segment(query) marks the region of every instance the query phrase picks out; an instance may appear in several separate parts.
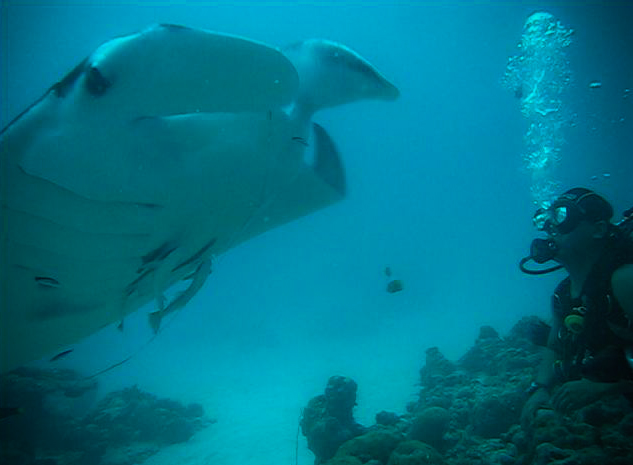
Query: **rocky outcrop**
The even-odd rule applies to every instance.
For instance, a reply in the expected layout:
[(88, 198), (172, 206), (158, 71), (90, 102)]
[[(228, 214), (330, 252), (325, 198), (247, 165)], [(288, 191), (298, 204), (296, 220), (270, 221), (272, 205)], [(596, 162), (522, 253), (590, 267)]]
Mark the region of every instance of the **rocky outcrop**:
[(160, 398), (141, 390), (136, 386), (109, 393), (91, 409), (79, 413), (71, 408), (73, 402), (81, 404), (82, 398), (95, 394), (97, 386), (95, 380), (87, 380), (71, 370), (42, 370), (30, 368), (22, 368), (0, 377), (0, 398), (4, 406), (10, 405), (17, 407), (13, 414), (0, 420), (0, 463), (10, 465), (132, 465), (141, 463), (164, 447), (189, 440), (195, 433), (213, 422), (205, 414), (202, 405), (193, 403), (186, 406), (175, 400)]
[(302, 433), (307, 439), (309, 448), (315, 455), (315, 463), (320, 464), (333, 457), (343, 443), (360, 435), (365, 431), (364, 427), (356, 422), (353, 417), (353, 409), (356, 403), (357, 384), (349, 378), (340, 376), (333, 376), (328, 381), (324, 394), (314, 397), (304, 409), (300, 425)]
[(528, 397), (527, 388), (533, 379), (541, 357), (545, 324), (534, 316), (520, 320), (505, 338), (490, 327), (482, 327), (474, 345), (457, 361), (447, 360), (436, 347), (426, 350), (426, 361), (420, 372), (420, 389), (418, 401), (408, 404), (404, 416), (382, 411), (376, 415), (376, 425), (369, 426), (363, 434), (347, 439), (315, 462), (321, 463), (330, 458), (326, 465), (559, 465), (606, 463), (622, 465), (633, 463), (633, 448), (629, 442), (633, 432), (633, 407), (625, 397), (608, 397), (570, 413), (562, 413), (551, 410), (540, 410), (534, 423), (526, 430), (519, 425), (521, 411)]

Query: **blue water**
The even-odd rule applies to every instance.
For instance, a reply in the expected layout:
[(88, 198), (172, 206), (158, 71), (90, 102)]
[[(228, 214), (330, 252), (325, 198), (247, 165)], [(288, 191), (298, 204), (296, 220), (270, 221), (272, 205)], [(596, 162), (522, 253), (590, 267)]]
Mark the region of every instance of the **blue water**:
[[(121, 334), (111, 328), (87, 340), (61, 363), (89, 374), (134, 353), (132, 360), (100, 377), (102, 392), (132, 384), (185, 401), (202, 401), (211, 415), (223, 420), (210, 428), (235, 427), (235, 431), (265, 430), (267, 423), (280, 439), (274, 451), (268, 446), (252, 454), (263, 464), (293, 458), (296, 421), (301, 406), (321, 392), (329, 375), (351, 375), (359, 384), (358, 417), (367, 423), (381, 409), (401, 411), (412, 397), (425, 350), (435, 345), (450, 358), (458, 358), (474, 340), (481, 325), (491, 325), (504, 333), (524, 314), (548, 315), (548, 297), (560, 275), (528, 277), (516, 267), (533, 237), (530, 180), (522, 161), (526, 123), (519, 110), (519, 101), (500, 84), (508, 57), (516, 53), (525, 19), (536, 10), (547, 10), (575, 32), (568, 56), (573, 79), (564, 98), (575, 124), (564, 129), (565, 142), (555, 174), (563, 189), (583, 184), (609, 197), (618, 213), (633, 205), (633, 96), (625, 93), (633, 87), (633, 2), (291, 2), (147, 2), (138, 7), (112, 1), (98, 7), (77, 1), (2, 1), (0, 50), (1, 64), (0, 122), (2, 127), (105, 40), (159, 23), (173, 23), (236, 34), (277, 46), (312, 37), (333, 39), (355, 49), (401, 89), (401, 98), (395, 102), (361, 102), (322, 111), (314, 117), (334, 138), (344, 159), (349, 195), (340, 203), (267, 233), (220, 256), (205, 287), (185, 309), (170, 320), (157, 338), (144, 348), (151, 335), (142, 309)], [(229, 453), (231, 433), (221, 440), (209, 440), (207, 457), (224, 464), (244, 457)], [(388, 265), (405, 286), (403, 293), (387, 294), (384, 270)], [(310, 455), (302, 449), (304, 463), (310, 463)], [(601, 88), (590, 88), (591, 81), (600, 81)]]

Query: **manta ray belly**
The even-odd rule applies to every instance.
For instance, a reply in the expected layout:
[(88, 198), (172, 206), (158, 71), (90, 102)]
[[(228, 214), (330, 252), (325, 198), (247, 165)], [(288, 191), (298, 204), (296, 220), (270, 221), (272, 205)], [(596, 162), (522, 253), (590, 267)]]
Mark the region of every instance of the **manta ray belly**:
[[(286, 107), (296, 101), (299, 86), (297, 72), (291, 62), (275, 48), (239, 37), (174, 26), (159, 26), (105, 43), (0, 133), (0, 373), (63, 349), (156, 299), (179, 280), (194, 278), (182, 301), (174, 301), (168, 310), (184, 305), (202, 286), (210, 268), (211, 258), (258, 234), (344, 198), (345, 178), (339, 154), (324, 129), (314, 124), (312, 138), (309, 115), (298, 119), (286, 114)], [(303, 160), (307, 145), (315, 153), (312, 164)]]

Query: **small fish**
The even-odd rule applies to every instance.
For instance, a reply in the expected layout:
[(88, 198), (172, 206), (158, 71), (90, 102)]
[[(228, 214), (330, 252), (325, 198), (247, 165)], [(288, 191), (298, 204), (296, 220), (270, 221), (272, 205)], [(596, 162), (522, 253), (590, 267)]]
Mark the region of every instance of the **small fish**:
[(0, 407), (0, 420), (23, 413), (23, 409), (19, 407)]
[(57, 361), (61, 359), (69, 354), (75, 350), (73, 349), (68, 349), (64, 351), (60, 353), (59, 353), (50, 359), (49, 362), (53, 362)]
[(59, 287), (60, 283), (56, 280), (54, 278), (42, 276), (37, 276), (36, 278), (35, 276), (35, 281), (40, 285), (44, 287), (55, 288)]
[(307, 147), (309, 146), (308, 142), (303, 138), (298, 136), (294, 136), (293, 138), (292, 136), (292, 140), (297, 142)]
[(396, 279), (389, 282), (386, 289), (388, 293), (395, 293), (403, 290), (403, 282), (400, 280)]
[(593, 89), (602, 87), (602, 83), (599, 81), (592, 81), (591, 83), (590, 81), (589, 87)]
[(391, 277), (392, 275), (392, 271), (390, 267), (388, 265), (386, 268), (385, 266), (384, 272), (387, 277)]
[(514, 90), (514, 94), (515, 98), (520, 99), (524, 98), (523, 97), (523, 90), (522, 86), (517, 86)]

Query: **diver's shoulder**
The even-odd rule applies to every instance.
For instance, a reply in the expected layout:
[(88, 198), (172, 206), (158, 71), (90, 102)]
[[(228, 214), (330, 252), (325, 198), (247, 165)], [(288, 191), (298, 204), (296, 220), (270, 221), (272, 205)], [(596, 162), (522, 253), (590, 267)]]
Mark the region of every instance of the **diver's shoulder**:
[(616, 285), (619, 287), (630, 287), (633, 292), (633, 263), (628, 263), (622, 265), (615, 270), (612, 275), (611, 280), (614, 290)]
[(611, 285), (614, 297), (616, 298), (618, 302), (625, 310), (629, 315), (633, 315), (633, 264), (627, 263), (617, 268), (613, 273), (611, 277)]

